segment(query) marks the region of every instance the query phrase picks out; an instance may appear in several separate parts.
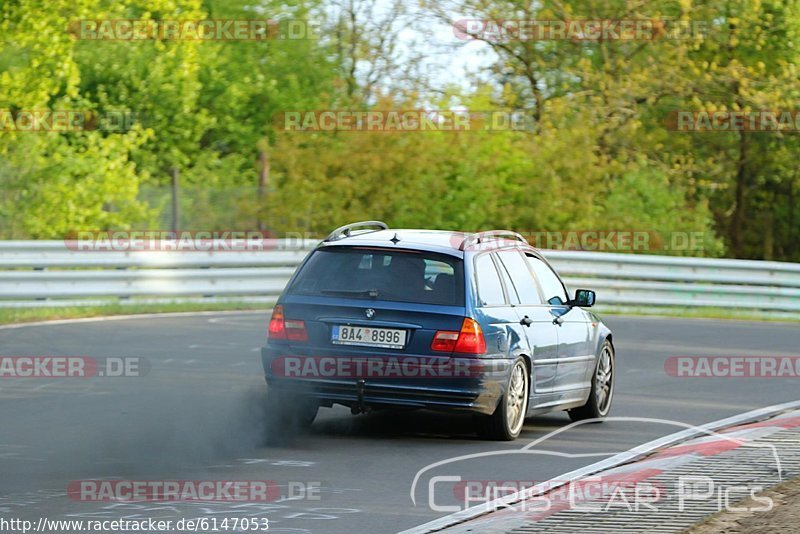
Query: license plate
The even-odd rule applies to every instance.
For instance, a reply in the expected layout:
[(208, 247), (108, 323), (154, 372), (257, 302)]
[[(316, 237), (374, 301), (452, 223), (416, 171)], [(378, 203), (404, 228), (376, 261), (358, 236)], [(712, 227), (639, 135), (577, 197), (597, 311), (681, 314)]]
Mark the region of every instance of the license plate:
[(335, 325), (332, 329), (331, 341), (335, 344), (377, 347), (384, 348), (400, 349), (404, 348), (406, 341), (406, 331), (399, 329), (365, 327), (353, 326)]

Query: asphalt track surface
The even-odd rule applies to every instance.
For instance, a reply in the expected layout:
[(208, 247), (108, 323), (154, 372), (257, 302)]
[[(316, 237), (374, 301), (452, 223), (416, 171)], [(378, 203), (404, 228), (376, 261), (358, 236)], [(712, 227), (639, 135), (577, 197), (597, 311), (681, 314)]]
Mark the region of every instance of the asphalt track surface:
[[(268, 316), (262, 312), (125, 319), (0, 329), (0, 356), (70, 355), (145, 358), (150, 370), (142, 377), (46, 378), (0, 378), (0, 516), (5, 518), (92, 519), (270, 518), (270, 532), (323, 533), (398, 532), (446, 514), (429, 507), (431, 497), (437, 506), (465, 504), (456, 497), (455, 482), (430, 484), (432, 476), (460, 476), (463, 480), (541, 482), (683, 428), (663, 423), (610, 421), (574, 428), (538, 445), (539, 455), (502, 454), (452, 462), (424, 474), (416, 491), (416, 507), (409, 496), (414, 475), (428, 464), (459, 456), (490, 451), (513, 451), (570, 422), (563, 412), (528, 419), (520, 439), (511, 443), (482, 442), (473, 434), (470, 418), (421, 412), (387, 412), (353, 416), (345, 408), (323, 409), (310, 432), (295, 435), (265, 426), (265, 390), (259, 356)], [(800, 328), (789, 324), (610, 316), (605, 320), (615, 333), (618, 375), (612, 415), (664, 419), (695, 425), (800, 397), (797, 378), (676, 378), (665, 373), (665, 360), (672, 356), (798, 356)], [(271, 480), (280, 486), (281, 497), (272, 502), (180, 503), (120, 503), (75, 501), (65, 494), (70, 481), (109, 478), (132, 480)]]

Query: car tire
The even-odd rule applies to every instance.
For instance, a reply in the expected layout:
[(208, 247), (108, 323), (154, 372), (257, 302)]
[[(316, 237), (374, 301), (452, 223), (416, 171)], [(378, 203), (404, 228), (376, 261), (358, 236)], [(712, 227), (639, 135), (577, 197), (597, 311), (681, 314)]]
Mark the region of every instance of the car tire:
[(497, 441), (514, 441), (521, 432), (527, 410), (530, 390), (530, 376), (525, 359), (520, 357), (513, 363), (506, 387), (505, 392), (493, 414), (488, 416), (477, 416), (477, 427), (478, 433), (482, 438)]
[(604, 419), (609, 413), (613, 399), (615, 375), (615, 354), (613, 346), (610, 341), (606, 340), (600, 350), (596, 367), (592, 378), (590, 395), (585, 405), (567, 411), (572, 421), (580, 421), (590, 419)]
[(269, 426), (274, 430), (303, 430), (309, 428), (313, 423), (317, 415), (319, 408), (318, 402), (303, 396), (280, 392), (268, 391), (267, 397)]

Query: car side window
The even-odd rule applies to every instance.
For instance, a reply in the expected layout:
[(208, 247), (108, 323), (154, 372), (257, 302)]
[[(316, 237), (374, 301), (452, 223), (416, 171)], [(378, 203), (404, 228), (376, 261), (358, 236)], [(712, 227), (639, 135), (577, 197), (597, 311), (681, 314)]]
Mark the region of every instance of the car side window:
[(478, 289), (478, 296), (482, 305), (502, 305), (506, 303), (502, 283), (490, 254), (484, 254), (477, 257), (475, 261), (476, 278)]
[(558, 305), (565, 304), (568, 300), (565, 289), (559, 278), (547, 264), (540, 259), (533, 256), (526, 255), (527, 260), (532, 269), (537, 280), (542, 290), (546, 301), (552, 305)]
[(498, 262), (497, 267), (506, 290), (509, 302), (513, 305), (517, 305), (521, 303), (520, 297), (513, 283), (510, 275), (506, 267), (502, 262)]
[(521, 303), (527, 305), (535, 305), (542, 304), (542, 300), (531, 272), (522, 254), (516, 251), (501, 251), (498, 255), (510, 275), (513, 286), (520, 298)]

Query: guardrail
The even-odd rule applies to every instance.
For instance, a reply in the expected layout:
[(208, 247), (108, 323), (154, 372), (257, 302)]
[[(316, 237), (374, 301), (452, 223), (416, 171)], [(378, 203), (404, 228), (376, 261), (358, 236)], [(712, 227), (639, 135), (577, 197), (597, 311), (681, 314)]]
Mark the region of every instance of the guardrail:
[[(275, 240), (268, 249), (259, 251), (119, 252), (70, 250), (62, 241), (0, 241), (0, 306), (51, 306), (96, 303), (178, 300), (275, 300), (298, 264), (316, 242)], [(598, 303), (604, 307), (721, 307), (781, 314), (800, 312), (800, 264), (744, 260), (712, 259), (572, 251), (543, 251), (570, 288), (584, 287), (596, 290)]]

